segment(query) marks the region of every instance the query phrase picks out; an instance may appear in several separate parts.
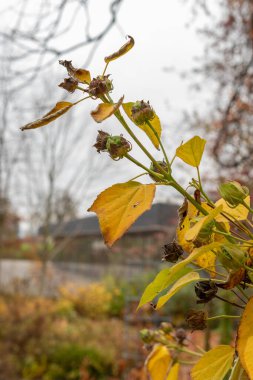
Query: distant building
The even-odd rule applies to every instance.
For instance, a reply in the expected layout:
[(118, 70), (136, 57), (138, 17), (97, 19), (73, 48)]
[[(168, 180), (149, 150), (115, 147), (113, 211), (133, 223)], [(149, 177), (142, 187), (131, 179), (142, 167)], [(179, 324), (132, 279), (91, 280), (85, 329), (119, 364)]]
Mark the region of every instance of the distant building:
[(153, 205), (151, 209), (143, 214), (131, 227), (119, 241), (115, 243), (113, 247), (109, 249), (104, 243), (100, 230), (98, 220), (96, 216), (91, 216), (80, 219), (76, 219), (62, 224), (51, 226), (51, 233), (60, 251), (55, 260), (84, 262), (91, 263), (139, 263), (145, 261), (161, 260), (161, 248), (165, 243), (170, 241), (175, 237), (175, 233), (177, 222), (177, 205), (158, 203)]

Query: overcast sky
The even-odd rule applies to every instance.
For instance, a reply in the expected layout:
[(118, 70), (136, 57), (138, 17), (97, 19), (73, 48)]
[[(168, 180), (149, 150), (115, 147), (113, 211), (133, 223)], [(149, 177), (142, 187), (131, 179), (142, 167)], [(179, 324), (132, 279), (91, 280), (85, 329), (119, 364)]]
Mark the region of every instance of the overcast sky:
[[(127, 34), (133, 36), (135, 40), (135, 47), (126, 55), (110, 64), (108, 71), (112, 76), (115, 89), (113, 95), (114, 100), (125, 94), (125, 101), (149, 100), (163, 123), (166, 127), (163, 133), (163, 139), (172, 157), (175, 149), (181, 142), (193, 135), (194, 131), (185, 132), (185, 126), (180, 124), (184, 110), (193, 110), (196, 105), (206, 106), (204, 100), (199, 98), (195, 93), (189, 90), (188, 83), (180, 77), (179, 73), (188, 70), (193, 67), (194, 57), (202, 55), (204, 45), (196, 31), (196, 27), (204, 23), (204, 15), (190, 28), (185, 27), (191, 19), (191, 14), (189, 6), (185, 1), (152, 0), (124, 0), (119, 12), (117, 23), (105, 37), (99, 45), (88, 67), (94, 77), (102, 73), (104, 66), (103, 58), (116, 50), (126, 42), (125, 38)], [(88, 196), (86, 195), (85, 204), (80, 206), (80, 216), (83, 214), (94, 198), (95, 194), (117, 181), (124, 181), (141, 172), (124, 160), (115, 163), (114, 174), (102, 181), (98, 178)], [(89, 9), (91, 34), (94, 33), (107, 23), (109, 17), (107, 0), (91, 0)], [(90, 100), (86, 106), (81, 105), (85, 110), (86, 133), (96, 134), (96, 130), (102, 127), (116, 134), (122, 133), (122, 129), (113, 118), (98, 126), (89, 116), (90, 110), (95, 108), (96, 104)], [(68, 35), (58, 41), (58, 47), (68, 47), (81, 37), (84, 30), (83, 15), (80, 14)], [(71, 60), (76, 67), (81, 67), (89, 53), (89, 48), (84, 48), (60, 58)], [(175, 197), (174, 192), (158, 192), (158, 199), (167, 199), (173, 202)], [(138, 136), (154, 153), (155, 157), (160, 158), (159, 152), (155, 152), (142, 132), (138, 131)], [(12, 23), (11, 14), (7, 12), (2, 17), (2, 28)], [(62, 77), (66, 76), (63, 68), (59, 66), (57, 60), (52, 66), (53, 72), (57, 72)], [(62, 89), (57, 87), (58, 82), (55, 78), (55, 103), (63, 96)], [(185, 181), (192, 176), (188, 169), (180, 169), (180, 175)], [(145, 164), (149, 165), (147, 160), (137, 148), (132, 155), (144, 160)], [(9, 0), (9, 5), (19, 6), (19, 0)], [(17, 120), (16, 139), (20, 133), (18, 127), (21, 120)], [(198, 131), (199, 136), (205, 137), (203, 131)], [(37, 5), (37, 1), (32, 2), (35, 11)], [(71, 14), (64, 14), (65, 20), (69, 18)], [(5, 1), (0, 4), (0, 9), (6, 5)], [(90, 159), (97, 153), (93, 149)], [(23, 124), (31, 120), (22, 120)], [(109, 161), (110, 159), (103, 155), (104, 159)], [(71, 95), (66, 98), (71, 101)], [(169, 71), (172, 67), (175, 71)], [(48, 1), (53, 4), (53, 0)], [(57, 124), (56, 128), (61, 128)], [(40, 133), (36, 131), (31, 133)]]

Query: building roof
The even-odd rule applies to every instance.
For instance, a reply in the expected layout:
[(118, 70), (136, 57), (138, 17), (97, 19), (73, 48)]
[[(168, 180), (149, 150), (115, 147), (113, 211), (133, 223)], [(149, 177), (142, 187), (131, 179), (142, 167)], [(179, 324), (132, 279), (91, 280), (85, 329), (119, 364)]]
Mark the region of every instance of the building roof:
[[(177, 211), (178, 207), (177, 205), (162, 203), (158, 203), (153, 205), (151, 209), (147, 211), (139, 217), (137, 221), (131, 226), (127, 233), (128, 234), (140, 233), (155, 232), (167, 231), (168, 227), (175, 226), (177, 222)], [(71, 220), (60, 225), (52, 225), (50, 229), (52, 234), (54, 237), (89, 236), (96, 236), (101, 235), (97, 216), (89, 216), (83, 218)]]

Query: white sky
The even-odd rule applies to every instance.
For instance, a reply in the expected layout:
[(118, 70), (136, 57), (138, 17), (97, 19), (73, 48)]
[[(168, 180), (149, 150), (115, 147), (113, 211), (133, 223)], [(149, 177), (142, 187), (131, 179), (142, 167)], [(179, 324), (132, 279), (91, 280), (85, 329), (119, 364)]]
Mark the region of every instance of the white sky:
[[(149, 100), (166, 128), (163, 134), (163, 138), (172, 158), (175, 148), (183, 141), (194, 135), (194, 131), (185, 132), (185, 126), (180, 124), (184, 110), (192, 110), (196, 106), (205, 107), (205, 101), (189, 90), (188, 85), (177, 73), (190, 69), (193, 65), (194, 57), (203, 54), (203, 43), (195, 31), (196, 27), (185, 28), (191, 17), (189, 6), (184, 1), (162, 0), (124, 0), (120, 9), (117, 23), (99, 45), (93, 58), (89, 68), (93, 76), (100, 74), (104, 67), (103, 58), (115, 51), (126, 42), (124, 37), (127, 33), (135, 38), (135, 47), (126, 55), (110, 64), (108, 71), (112, 76), (115, 89), (112, 97), (116, 100), (124, 93), (126, 101)], [(126, 181), (141, 171), (124, 160), (115, 163), (115, 170), (111, 176), (102, 182), (100, 178), (94, 183), (93, 191), (86, 196), (85, 205), (80, 208), (80, 215), (84, 215), (84, 210), (88, 208), (96, 194), (117, 181)], [(108, 20), (108, 0), (92, 0), (90, 9), (91, 23), (91, 31), (95, 31)], [(97, 125), (91, 119), (86, 126), (88, 133), (93, 133), (95, 138), (97, 129), (107, 129), (113, 133), (118, 134), (123, 131), (112, 118), (101, 125)], [(59, 46), (68, 47), (83, 31), (84, 26), (81, 15), (68, 37), (64, 37), (64, 40), (59, 40)], [(88, 53), (87, 48), (60, 58), (67, 59), (72, 59), (74, 66), (81, 67)], [(192, 174), (189, 168), (179, 166), (179, 173), (185, 184)], [(158, 199), (169, 199), (172, 203), (175, 199), (175, 192), (167, 191), (158, 192)], [(155, 152), (142, 132), (137, 131), (138, 135), (147, 146), (151, 148), (155, 156), (159, 159), (159, 153)], [(56, 61), (52, 69), (60, 74), (65, 75), (64, 69)], [(138, 149), (132, 152), (135, 157), (144, 160), (145, 164), (150, 165), (146, 159)], [(58, 82), (56, 78), (55, 102), (62, 97), (62, 90), (57, 87)], [(90, 101), (84, 108), (86, 112), (86, 118), (90, 110), (95, 108), (96, 104)], [(12, 22), (6, 14), (2, 20), (2, 25)], [(167, 72), (164, 68), (174, 67), (177, 72)], [(9, 4), (18, 5), (18, 0), (9, 0)], [(110, 159), (104, 155), (101, 155), (101, 159), (108, 160), (108, 166)], [(97, 153), (93, 149), (90, 160)], [(198, 131), (198, 135), (204, 137), (204, 132)], [(6, 5), (6, 1), (2, 2), (0, 8)], [(198, 24), (203, 23), (203, 15)], [(17, 127), (17, 139), (20, 132)], [(23, 124), (31, 120), (23, 120)]]

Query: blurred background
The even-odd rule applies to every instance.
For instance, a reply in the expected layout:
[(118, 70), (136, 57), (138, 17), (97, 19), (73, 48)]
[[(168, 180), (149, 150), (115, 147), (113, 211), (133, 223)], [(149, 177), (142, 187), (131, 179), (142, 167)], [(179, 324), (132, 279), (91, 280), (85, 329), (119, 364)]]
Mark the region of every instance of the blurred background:
[[(57, 85), (66, 77), (66, 70), (57, 62), (61, 59), (71, 60), (74, 66), (88, 69), (94, 78), (104, 70), (104, 57), (119, 49), (125, 42), (126, 34), (135, 37), (135, 47), (125, 56), (111, 63), (108, 70), (114, 85), (113, 97), (118, 100), (124, 93), (126, 101), (149, 100), (162, 122), (164, 143), (171, 158), (180, 142), (196, 134), (207, 139), (207, 150), (201, 169), (204, 186), (215, 199), (217, 183), (221, 180), (233, 178), (252, 187), (252, 151), (253, 25), (253, 5), (251, 0), (219, 0), (212, 2), (201, 0), (161, 1), (133, 0), (5, 0), (0, 3), (0, 99), (0, 353), (0, 380), (27, 380), (144, 379), (143, 364), (146, 353), (138, 334), (141, 327), (157, 326), (162, 321), (170, 320), (177, 326), (184, 326), (184, 312), (196, 302), (186, 292), (179, 295), (161, 315), (148, 307), (139, 313), (134, 313), (138, 300), (145, 287), (161, 266), (162, 246), (174, 238), (177, 221), (177, 209), (182, 201), (172, 189), (158, 190), (154, 206), (141, 217), (112, 249), (108, 249), (103, 242), (96, 217), (87, 214), (87, 210), (99, 192), (117, 182), (124, 182), (139, 174), (138, 169), (124, 160), (114, 162), (106, 155), (99, 155), (93, 146), (99, 128), (90, 116), (90, 111), (96, 107), (96, 101), (92, 100), (82, 103), (53, 123), (35, 131), (20, 132), (21, 126), (44, 115), (60, 100), (78, 100), (77, 94), (69, 94)], [(216, 325), (206, 336), (194, 333), (194, 339), (207, 346), (214, 340), (229, 341), (233, 326), (227, 322), (226, 328)], [(194, 173), (175, 161), (175, 175), (185, 187)], [(101, 126), (108, 132), (117, 134), (124, 133), (115, 119), (111, 118)], [(155, 157), (160, 158), (141, 131), (135, 131)], [(134, 145), (134, 156), (149, 166), (149, 162)]]

